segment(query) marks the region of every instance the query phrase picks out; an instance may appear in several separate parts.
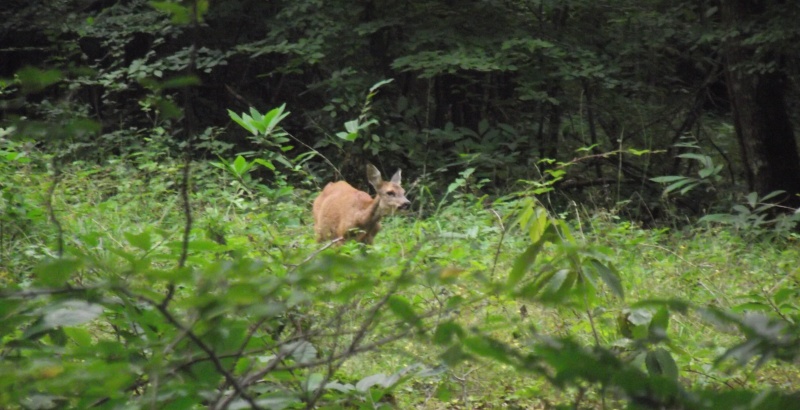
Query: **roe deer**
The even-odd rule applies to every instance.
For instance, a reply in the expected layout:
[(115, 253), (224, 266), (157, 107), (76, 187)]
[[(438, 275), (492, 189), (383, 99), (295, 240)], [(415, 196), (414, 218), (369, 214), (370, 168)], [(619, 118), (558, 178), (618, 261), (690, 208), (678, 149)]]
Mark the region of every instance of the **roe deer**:
[(398, 209), (405, 209), (410, 205), (410, 201), (405, 197), (405, 192), (401, 185), (401, 170), (397, 171), (392, 177), (390, 181), (383, 181), (380, 171), (372, 165), (367, 164), (367, 177), (369, 182), (375, 189), (377, 193), (373, 199), (368, 193), (356, 189), (346, 182), (342, 181), (327, 184), (313, 203), (313, 214), (315, 221), (315, 231), (318, 242), (336, 239), (353, 239), (370, 245), (380, 229), (380, 221), (382, 217), (391, 213)]

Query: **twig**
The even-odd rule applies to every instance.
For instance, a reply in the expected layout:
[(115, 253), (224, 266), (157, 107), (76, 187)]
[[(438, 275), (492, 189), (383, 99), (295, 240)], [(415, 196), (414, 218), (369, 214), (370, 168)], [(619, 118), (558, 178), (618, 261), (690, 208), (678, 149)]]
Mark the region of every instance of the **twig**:
[(55, 225), (57, 232), (57, 255), (60, 259), (63, 255), (64, 247), (63, 228), (60, 222), (57, 218), (52, 204), (55, 190), (61, 178), (61, 170), (56, 159), (55, 155), (52, 160), (52, 164), (54, 171), (53, 181), (47, 193), (46, 201), (46, 205), (51, 222)]
[[(259, 320), (256, 324), (251, 327), (236, 353), (231, 354), (222, 356), (219, 356), (219, 358), (234, 358), (237, 360), (233, 360), (230, 370), (231, 374), (235, 369), (236, 364), (241, 357), (245, 354), (245, 350), (250, 341), (255, 333), (258, 329), (268, 318), (264, 317)], [(225, 386), (218, 389), (218, 394), (214, 402), (219, 402), (224, 394), (226, 390)]]
[(731, 389), (735, 389), (736, 387), (727, 381), (707, 373), (696, 370), (689, 368), (684, 368), (683, 371), (700, 375), (721, 383), (726, 385), (727, 387)]
[(501, 228), (501, 236), (495, 254), (492, 268), (490, 278), (494, 279), (494, 276), (501, 251), (504, 240), (506, 233), (506, 229), (499, 214), (493, 209), (489, 209), (497, 218)]
[(244, 400), (254, 409), (261, 409), (254, 400), (244, 389), (237, 379), (223, 366), (221, 361), (212, 348), (207, 345), (195, 334), (176, 319), (169, 311), (166, 306), (162, 306), (162, 304), (144, 296), (131, 293), (128, 289), (119, 287), (115, 289), (129, 297), (137, 299), (150, 305), (156, 308), (166, 320), (176, 328), (182, 332), (197, 346), (208, 356), (215, 368)]
[[(318, 388), (314, 391), (314, 396), (308, 400), (307, 407), (308, 409), (314, 408), (314, 406), (321, 397), (325, 387), (335, 373), (340, 369), (344, 362), (344, 361), (329, 360), (326, 373)], [(339, 345), (339, 338), (335, 337), (332, 342), (332, 346), (330, 348), (330, 356), (335, 355)], [(341, 329), (343, 315), (336, 315), (334, 320), (335, 320), (337, 329)]]
[[(356, 332), (349, 346), (338, 354), (333, 354), (322, 360), (302, 363), (292, 366), (278, 367), (284, 358), (292, 354), (294, 349), (288, 349), (278, 352), (272, 360), (263, 368), (242, 380), (242, 386), (246, 387), (262, 378), (267, 374), (275, 370), (290, 371), (325, 365), (329, 365), (335, 361), (342, 360), (361, 352), (371, 350), (378, 346), (395, 341), (407, 336), (410, 330), (406, 330), (394, 335), (385, 338), (366, 346), (359, 346), (366, 335), (368, 330), (372, 325), (380, 310), (388, 301), (391, 296), (396, 293), (403, 278), (408, 275), (413, 257), (410, 257), (400, 276), (386, 293), (370, 310), (361, 326)], [(223, 409), (241, 393), (237, 390), (235, 394), (228, 395), (221, 403), (217, 403), (215, 408)], [(421, 243), (415, 246), (412, 255), (416, 254), (421, 247)], [(317, 394), (312, 400), (319, 399)], [(336, 242), (332, 241), (329, 245)]]
[(321, 248), (315, 251), (298, 264), (292, 266), (286, 273), (290, 273), (296, 270), (300, 266), (306, 263), (315, 258), (318, 254), (334, 245), (335, 244), (343, 241), (345, 237), (339, 237), (329, 242)]
[(285, 132), (288, 136), (308, 149), (312, 151), (317, 155), (321, 157), (324, 161), (328, 163), (335, 172), (342, 180), (344, 177), (338, 168), (324, 155), (319, 151), (315, 149), (288, 132)]

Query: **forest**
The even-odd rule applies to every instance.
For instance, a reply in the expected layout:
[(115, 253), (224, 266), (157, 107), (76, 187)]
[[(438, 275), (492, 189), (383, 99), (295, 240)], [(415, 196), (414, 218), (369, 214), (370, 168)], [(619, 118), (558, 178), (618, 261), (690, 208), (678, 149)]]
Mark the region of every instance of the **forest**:
[(800, 122), (800, 2), (789, 0), (214, 0), (4, 0), (0, 8), (0, 408), (5, 409), (791, 409), (800, 399), (800, 155), (795, 134)]

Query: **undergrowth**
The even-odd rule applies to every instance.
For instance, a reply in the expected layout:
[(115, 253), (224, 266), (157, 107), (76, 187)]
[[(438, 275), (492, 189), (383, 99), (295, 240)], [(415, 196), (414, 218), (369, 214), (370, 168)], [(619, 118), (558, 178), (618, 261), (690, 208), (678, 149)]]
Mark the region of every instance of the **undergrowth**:
[[(7, 157), (5, 172), (0, 268), (1, 348), (0, 404), (5, 408), (145, 407), (157, 403), (177, 408), (195, 408), (202, 402), (220, 407), (300, 408), (310, 404), (344, 408), (544, 408), (568, 402), (580, 407), (617, 408), (636, 401), (635, 389), (562, 358), (543, 361), (559, 347), (570, 356), (613, 351), (621, 362), (607, 367), (669, 379), (674, 362), (676, 381), (689, 391), (796, 391), (799, 374), (786, 345), (769, 351), (776, 360), (765, 360), (758, 353), (727, 350), (743, 341), (748, 328), (725, 314), (762, 312), (792, 324), (797, 316), (798, 247), (792, 239), (763, 241), (738, 235), (725, 228), (699, 226), (684, 230), (645, 229), (607, 214), (582, 215), (572, 220), (554, 218), (528, 198), (495, 201), (461, 192), (423, 218), (413, 211), (387, 220), (372, 247), (350, 243), (338, 248), (314, 242), (310, 206), (315, 190), (256, 191), (206, 163), (192, 163), (191, 205), (193, 220), (187, 267), (174, 267), (186, 217), (179, 198), (180, 163), (116, 160), (99, 167), (78, 162), (62, 168), (56, 181), (47, 163)], [(695, 400), (662, 391), (648, 391), (668, 405), (683, 409)], [(217, 352), (227, 374), (209, 364), (207, 348)], [(65, 243), (65, 259), (59, 259), (54, 250), (59, 239)], [(174, 300), (163, 297), (176, 285)]]

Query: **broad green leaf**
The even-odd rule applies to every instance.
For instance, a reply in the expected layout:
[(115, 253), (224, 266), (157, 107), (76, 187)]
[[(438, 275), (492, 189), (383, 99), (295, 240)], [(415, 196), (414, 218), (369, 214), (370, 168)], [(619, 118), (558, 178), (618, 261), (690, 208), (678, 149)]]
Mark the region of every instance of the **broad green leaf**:
[(273, 171), (277, 170), (276, 169), (273, 163), (269, 160), (261, 159), (262, 158), (257, 158), (253, 160), (253, 163), (255, 163), (263, 166)]
[(252, 163), (248, 163), (246, 159), (240, 155), (235, 158), (232, 164), (232, 168), (236, 175), (240, 178), (244, 176), (252, 167)]
[(536, 298), (542, 289), (549, 281), (555, 275), (556, 271), (545, 271), (547, 272), (540, 273), (536, 280), (532, 282), (527, 284), (521, 289), (516, 294), (520, 297), (525, 299), (532, 300)]
[(268, 112), (264, 117), (262, 121), (265, 125), (266, 130), (265, 133), (270, 134), (280, 122), (283, 119), (290, 114), (289, 112), (283, 113), (286, 105), (285, 103), (280, 106)]
[(317, 391), (321, 386), (325, 378), (323, 374), (315, 372), (314, 373), (310, 373), (303, 383), (303, 389), (308, 393), (312, 393)]
[(464, 184), (464, 180), (459, 178), (453, 182), (449, 184), (447, 189), (445, 195), (447, 195), (453, 192)]
[(267, 131), (267, 125), (263, 121), (263, 117), (255, 108), (251, 107), (249, 115), (245, 114), (241, 117), (246, 121), (254, 128), (257, 130), (256, 135), (266, 135)]
[(755, 208), (758, 202), (758, 194), (755, 192), (750, 192), (746, 197), (747, 202), (750, 207), (751, 208)]
[(393, 79), (389, 79), (383, 80), (376, 83), (372, 86), (369, 88), (370, 93), (373, 93), (378, 89), (383, 86), (392, 82), (393, 82)]
[(299, 363), (303, 364), (312, 362), (312, 361), (316, 360), (317, 354), (317, 349), (308, 341), (301, 340), (299, 341), (285, 344), (280, 347), (281, 352), (287, 354)]
[(451, 321), (447, 321), (439, 324), (436, 329), (434, 333), (433, 338), (434, 343), (441, 345), (446, 345), (451, 343), (456, 337), (460, 338), (464, 336), (464, 331), (461, 326)]
[(351, 142), (356, 140), (358, 137), (358, 133), (356, 132), (349, 133), (343, 132), (337, 132), (336, 134), (338, 138), (349, 141)]
[(249, 116), (251, 117), (251, 121), (254, 123), (259, 123), (263, 122), (263, 120), (264, 116), (257, 110), (253, 107), (249, 107)]
[(353, 133), (357, 133), (358, 132), (360, 128), (360, 124), (358, 120), (354, 120), (348, 121), (344, 124), (346, 132), (351, 134)]
[(683, 195), (690, 191), (692, 189), (693, 189), (701, 184), (701, 182), (699, 181), (694, 182), (694, 183), (687, 185), (680, 190), (680, 194)]
[(688, 159), (693, 159), (699, 162), (706, 168), (713, 168), (713, 163), (712, 159), (708, 156), (700, 154), (692, 153), (684, 153), (678, 155), (678, 157)]
[(698, 171), (698, 174), (700, 178), (706, 178), (716, 173), (716, 169), (712, 168), (703, 168)]
[(732, 210), (744, 215), (750, 215), (750, 209), (742, 205), (737, 204), (733, 206), (732, 205)]
[(542, 237), (547, 229), (549, 225), (549, 217), (547, 212), (544, 208), (538, 207), (534, 210), (535, 216), (531, 221), (529, 227), (529, 235), (531, 239), (534, 243), (540, 241)]
[[(558, 243), (566, 244), (572, 247), (579, 245), (576, 239), (572, 234), (572, 230), (567, 221), (560, 219), (556, 219), (551, 221), (544, 234), (546, 238), (558, 238), (557, 244)], [(554, 225), (558, 228), (556, 232)]]
[(34, 270), (36, 278), (35, 283), (39, 286), (55, 287), (64, 286), (71, 276), (79, 270), (83, 265), (83, 261), (69, 258), (59, 258), (50, 260), (39, 264)]
[(627, 316), (627, 320), (637, 326), (648, 325), (652, 322), (653, 315), (652, 311), (648, 309), (632, 309)]
[(92, 334), (87, 330), (83, 328), (79, 327), (65, 327), (63, 330), (68, 339), (72, 341), (77, 345), (83, 347), (87, 347), (92, 345)]
[(684, 180), (688, 177), (682, 176), (660, 176), (662, 177), (658, 177), (650, 178), (651, 181), (659, 183), (668, 183), (680, 180)]
[(667, 332), (669, 324), (669, 311), (662, 306), (653, 315), (648, 327), (650, 337), (658, 339), (662, 339), (666, 337)]
[(146, 251), (150, 251), (152, 248), (152, 241), (151, 232), (145, 231), (138, 234), (136, 234), (129, 232), (124, 232), (123, 234), (128, 242), (133, 246), (141, 250)]
[[(579, 275), (577, 272), (570, 269), (560, 269), (553, 274), (542, 286), (541, 300), (545, 302), (558, 302), (565, 298), (575, 287)], [(590, 291), (584, 288), (583, 291)]]
[(780, 195), (785, 194), (786, 191), (782, 190), (777, 190), (769, 193), (762, 197), (759, 202), (765, 202), (771, 199)]
[(568, 269), (560, 269), (554, 273), (552, 277), (548, 280), (544, 288), (545, 292), (548, 294), (554, 294), (560, 291), (563, 286), (570, 286), (568, 279), (571, 271)]
[(516, 286), (528, 271), (535, 261), (544, 244), (544, 240), (543, 238), (531, 245), (521, 254), (516, 257), (506, 283), (506, 286), (510, 289)]
[(23, 93), (30, 93), (40, 91), (60, 81), (62, 77), (61, 71), (52, 69), (48, 70), (43, 70), (33, 67), (26, 67), (19, 70), (16, 74), (21, 84)]
[(358, 381), (355, 386), (357, 390), (361, 392), (365, 392), (374, 386), (385, 387), (383, 388), (390, 387), (398, 380), (395, 376), (390, 376), (382, 373), (378, 373), (364, 378)]
[(535, 206), (530, 202), (525, 204), (525, 206), (519, 214), (517, 221), (517, 223), (520, 229), (525, 229), (534, 213)]
[(258, 134), (258, 130), (248, 122), (244, 120), (244, 119), (234, 112), (230, 110), (228, 110), (229, 117), (235, 122), (248, 131), (256, 136)]
[[(189, 242), (189, 251), (215, 251), (220, 249), (220, 245), (212, 240), (204, 239), (194, 239)], [(175, 249), (179, 249), (183, 246), (183, 242), (173, 242), (169, 244)]]
[(334, 381), (326, 383), (325, 388), (328, 389), (334, 390), (343, 393), (348, 393), (356, 389), (355, 388), (352, 384), (345, 384)]
[(617, 271), (612, 267), (606, 265), (595, 259), (590, 259), (590, 263), (595, 270), (606, 285), (611, 289), (615, 296), (619, 297), (620, 299), (624, 299), (624, 291), (621, 280)]
[(30, 327), (25, 332), (24, 337), (29, 338), (50, 330), (63, 327), (68, 327), (80, 325), (96, 318), (102, 313), (104, 309), (102, 305), (95, 304), (82, 300), (66, 300), (58, 303), (46, 306), (43, 310), (43, 315)]
[(422, 324), (420, 319), (413, 309), (412, 305), (404, 297), (397, 295), (392, 295), (387, 302), (389, 309), (396, 315), (407, 323), (419, 328), (420, 328)]
[(782, 287), (774, 294), (773, 299), (775, 305), (780, 306), (791, 297), (797, 297), (800, 289), (793, 287)]
[(664, 189), (664, 193), (668, 193), (678, 189), (688, 184), (692, 184), (695, 180), (691, 178), (686, 178), (684, 179), (676, 182), (668, 186)]
[(226, 160), (221, 159), (221, 162), (212, 162), (214, 161), (209, 162), (209, 164), (217, 168), (221, 169), (225, 171), (231, 171), (229, 164), (225, 161)]
[(653, 351), (649, 351), (646, 356), (645, 362), (649, 374), (655, 376), (664, 376), (672, 380), (677, 381), (679, 373), (678, 368), (670, 352), (660, 347)]

